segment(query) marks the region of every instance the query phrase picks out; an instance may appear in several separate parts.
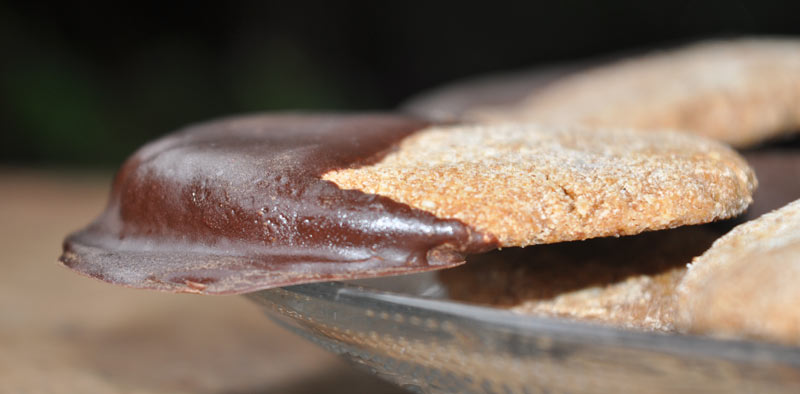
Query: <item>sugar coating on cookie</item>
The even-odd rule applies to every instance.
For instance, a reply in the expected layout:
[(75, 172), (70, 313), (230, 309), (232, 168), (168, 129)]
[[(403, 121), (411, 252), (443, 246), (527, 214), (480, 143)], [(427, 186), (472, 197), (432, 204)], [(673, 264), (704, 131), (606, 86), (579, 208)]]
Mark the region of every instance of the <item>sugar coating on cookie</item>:
[(703, 42), (674, 50), (657, 52), (590, 69), (564, 78), (536, 91), (518, 105), (512, 107), (476, 108), (469, 112), (469, 118), (485, 121), (534, 121), (552, 124), (577, 123), (606, 127), (668, 128), (685, 130), (720, 140), (735, 146), (749, 146), (781, 134), (800, 130), (800, 39), (740, 39), (736, 40)]
[(443, 218), (454, 218), (497, 238), (501, 246), (520, 246), (621, 235), (707, 222), (740, 214), (752, 201), (751, 196), (756, 184), (754, 174), (738, 154), (719, 143), (692, 135), (669, 132), (645, 132), (574, 127), (553, 127), (505, 124), (434, 127), (419, 131), (401, 141), (395, 150), (374, 164), (327, 172), (323, 177), (343, 188), (384, 196)]
[(678, 326), (685, 331), (711, 334), (724, 337), (748, 337), (800, 345), (800, 288), (797, 283), (800, 276), (800, 199), (780, 209), (738, 226), (714, 243), (708, 251), (694, 260), (678, 289), (679, 315)]

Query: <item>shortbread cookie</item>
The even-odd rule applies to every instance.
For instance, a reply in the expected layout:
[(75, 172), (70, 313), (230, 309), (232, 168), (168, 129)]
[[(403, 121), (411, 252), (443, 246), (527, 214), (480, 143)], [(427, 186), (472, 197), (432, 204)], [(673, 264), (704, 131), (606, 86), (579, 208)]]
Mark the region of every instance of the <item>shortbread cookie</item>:
[(724, 337), (753, 338), (800, 345), (800, 287), (797, 282), (800, 277), (800, 199), (782, 208), (739, 226), (715, 242), (709, 250), (694, 260), (679, 287), (679, 327), (685, 331), (710, 334)]
[(127, 286), (171, 291), (213, 294), (238, 293), (300, 283), (394, 275), (451, 267), (463, 263), (465, 255), (510, 246), (626, 234), (709, 221), (738, 214), (749, 204), (755, 183), (752, 172), (737, 154), (718, 143), (687, 135), (579, 129), (548, 129), (531, 126), (463, 127), (437, 128), (412, 117), (374, 115), (268, 115), (232, 118), (191, 127), (146, 145), (125, 163), (117, 175), (108, 208), (93, 224), (67, 238), (60, 262), (85, 275)]
[(411, 98), (401, 106), (403, 111), (421, 117), (441, 122), (453, 122), (465, 119), (471, 109), (489, 106), (503, 106), (518, 103), (536, 91), (561, 78), (587, 66), (582, 63), (551, 66), (528, 71), (523, 71), (483, 76), (455, 82), (420, 94)]
[[(687, 226), (672, 230), (646, 233), (629, 237), (600, 239), (523, 248), (511, 248), (468, 257), (465, 265), (439, 272), (439, 277), (448, 290), (451, 299), (507, 309), (521, 314), (560, 317), (639, 329), (667, 331), (674, 329), (676, 288), (685, 273), (687, 263), (707, 250), (713, 242), (736, 225), (741, 218), (702, 226)], [(781, 146), (744, 153), (745, 157), (758, 175), (759, 186), (754, 196), (754, 203), (748, 208), (746, 218), (753, 218), (800, 197), (800, 152), (790, 146)]]
[(595, 126), (659, 129), (667, 128), (690, 131), (740, 147), (753, 145), (781, 134), (800, 130), (800, 39), (740, 39), (736, 40), (705, 42), (674, 50), (657, 52), (576, 73), (535, 91), (518, 105), (489, 108), (475, 108), (464, 117), (486, 121), (512, 122), (531, 121), (552, 124), (570, 124), (577, 123)]
[(428, 128), (402, 140), (397, 149), (375, 164), (328, 172), (322, 176), (343, 188), (384, 196), (441, 218), (454, 218), (498, 239), (501, 246), (522, 246), (616, 235), (626, 235), (731, 217), (741, 213), (750, 203), (756, 181), (751, 170), (736, 153), (718, 143), (694, 136), (676, 133), (526, 125), (472, 125)]
[(624, 327), (649, 330), (668, 331), (673, 330), (675, 289), (692, 258), (702, 253), (721, 235), (719, 226), (691, 226), (621, 238), (606, 238), (575, 242), (506, 249), (468, 257), (466, 265), (439, 272), (439, 279), (445, 284), (450, 298), (454, 300), (503, 308), (522, 314), (558, 317), (595, 322)]

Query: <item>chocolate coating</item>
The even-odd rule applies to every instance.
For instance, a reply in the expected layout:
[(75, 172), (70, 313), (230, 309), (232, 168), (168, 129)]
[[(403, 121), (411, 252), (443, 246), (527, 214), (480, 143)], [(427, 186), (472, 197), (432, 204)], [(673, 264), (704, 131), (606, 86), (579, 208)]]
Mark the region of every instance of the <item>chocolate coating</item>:
[(299, 283), (392, 275), (444, 268), (461, 264), (465, 254), (495, 248), (495, 240), (456, 220), (439, 218), (390, 199), (353, 190), (343, 190), (319, 177), (327, 171), (376, 161), (401, 139), (427, 126), (426, 122), (406, 117), (374, 114), (370, 115), (265, 115), (231, 118), (190, 127), (144, 146), (125, 163), (116, 176), (108, 208), (92, 225), (67, 237), (60, 262), (79, 273), (128, 287), (211, 294), (234, 294)]

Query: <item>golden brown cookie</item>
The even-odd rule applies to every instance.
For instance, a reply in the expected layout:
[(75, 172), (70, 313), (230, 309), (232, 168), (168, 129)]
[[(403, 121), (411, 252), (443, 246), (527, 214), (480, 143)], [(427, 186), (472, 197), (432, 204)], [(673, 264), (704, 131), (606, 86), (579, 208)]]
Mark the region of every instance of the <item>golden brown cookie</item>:
[(800, 199), (782, 208), (739, 226), (715, 242), (711, 248), (693, 261), (678, 290), (679, 314), (678, 326), (684, 331), (711, 334), (724, 337), (736, 337), (755, 338), (793, 344), (800, 344), (800, 287), (797, 282), (800, 277)]
[(685, 227), (621, 238), (606, 238), (575, 242), (507, 249), (468, 257), (466, 264), (452, 269), (439, 271), (439, 278), (446, 287), (450, 298), (459, 301), (504, 308), (523, 314), (558, 317), (597, 322), (631, 328), (665, 331), (673, 329), (674, 311), (674, 291), (691, 259), (700, 254), (720, 235), (721, 228), (706, 225)]
[(536, 91), (518, 105), (512, 107), (474, 108), (465, 117), (485, 121), (533, 121), (551, 124), (567, 124), (576, 123), (597, 126), (655, 129), (669, 128), (690, 131), (740, 147), (753, 145), (781, 134), (800, 130), (800, 39), (741, 39), (703, 42), (675, 50), (662, 51), (621, 61), (573, 74)]
[(577, 63), (573, 64), (554, 65), (535, 69), (529, 71), (509, 72), (499, 74), (487, 75), (454, 82), (419, 94), (411, 98), (401, 106), (403, 111), (421, 117), (441, 122), (450, 122), (462, 120), (472, 108), (492, 106), (502, 106), (520, 102), (534, 92), (555, 81), (580, 69), (586, 68), (589, 64)]
[(573, 127), (548, 127), (532, 125), (472, 125), (428, 128), (403, 139), (395, 150), (374, 164), (327, 172), (322, 177), (344, 188), (384, 196), (441, 218), (457, 219), (481, 232), (496, 237), (501, 246), (522, 246), (616, 235), (626, 235), (731, 217), (741, 213), (750, 203), (756, 180), (748, 165), (733, 151), (719, 143), (691, 135), (665, 132), (643, 132)]

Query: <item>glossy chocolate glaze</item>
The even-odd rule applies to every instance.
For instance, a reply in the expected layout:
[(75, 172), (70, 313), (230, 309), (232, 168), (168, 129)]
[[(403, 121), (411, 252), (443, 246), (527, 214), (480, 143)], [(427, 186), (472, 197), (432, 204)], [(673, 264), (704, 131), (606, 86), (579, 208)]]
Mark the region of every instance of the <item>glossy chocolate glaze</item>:
[(213, 294), (233, 294), (286, 285), (325, 280), (362, 278), (438, 269), (461, 264), (465, 254), (495, 248), (493, 237), (479, 233), (458, 220), (441, 219), (390, 199), (353, 190), (343, 190), (319, 177), (328, 171), (377, 160), (401, 139), (428, 125), (423, 121), (403, 116), (376, 115), (264, 115), (225, 119), (188, 128), (146, 145), (125, 163), (116, 177), (107, 209), (94, 223), (67, 238), (60, 261), (74, 271), (109, 282), (137, 288)]

